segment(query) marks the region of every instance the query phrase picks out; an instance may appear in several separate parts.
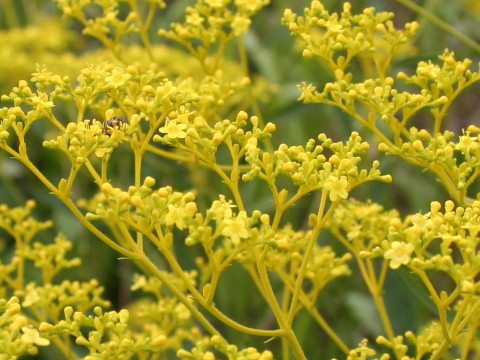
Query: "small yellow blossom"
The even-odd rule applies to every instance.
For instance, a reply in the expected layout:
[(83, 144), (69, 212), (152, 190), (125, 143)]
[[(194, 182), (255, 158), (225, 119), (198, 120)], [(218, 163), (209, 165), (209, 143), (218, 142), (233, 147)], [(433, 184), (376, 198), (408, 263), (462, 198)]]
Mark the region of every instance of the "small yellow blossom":
[(113, 69), (110, 76), (105, 77), (105, 80), (107, 84), (113, 84), (115, 88), (122, 86), (123, 84), (131, 78), (131, 75), (129, 74), (124, 73), (118, 69)]
[(186, 17), (186, 22), (189, 24), (197, 26), (202, 26), (200, 25), (204, 22), (204, 18), (196, 11), (191, 11)]
[(169, 226), (174, 225), (179, 229), (181, 230), (185, 228), (186, 226), (184, 219), (184, 209), (174, 205), (170, 204), (168, 206), (168, 213), (165, 219), (166, 224)]
[(243, 34), (248, 32), (250, 25), (251, 21), (249, 18), (242, 16), (235, 16), (232, 22), (231, 23), (232, 28), (234, 31), (234, 35), (239, 36)]
[(28, 307), (36, 303), (40, 300), (40, 297), (38, 293), (32, 286), (28, 285), (27, 288), (28, 291), (22, 304), (23, 307)]
[(411, 244), (394, 241), (391, 246), (391, 249), (387, 250), (384, 255), (384, 259), (391, 259), (389, 266), (393, 269), (399, 268), (402, 264), (405, 265), (409, 263), (411, 259), (411, 254), (415, 248)]
[(162, 127), (158, 130), (162, 133), (166, 133), (168, 137), (173, 139), (176, 138), (185, 138), (187, 133), (183, 130), (185, 130), (187, 126), (186, 124), (178, 124), (175, 120), (171, 120), (167, 122), (166, 122), (165, 126)]
[(32, 101), (32, 105), (35, 106), (36, 111), (41, 111), (45, 109), (54, 107), (54, 103), (48, 99), (49, 98), (45, 95), (43, 96), (33, 96), (29, 99)]
[(31, 328), (24, 326), (26, 327), (22, 327), (23, 335), (22, 334), (21, 340), (25, 343), (30, 344), (34, 344), (38, 346), (47, 346), (50, 344), (50, 340), (40, 337), (40, 336), (39, 332), (35, 329)]
[(342, 177), (338, 178), (332, 175), (324, 182), (324, 189), (329, 192), (329, 197), (332, 202), (341, 199), (346, 199), (348, 196), (348, 192), (347, 190), (348, 186), (348, 182), (346, 178)]
[(245, 239), (249, 237), (249, 233), (247, 227), (247, 217), (245, 212), (241, 211), (237, 217), (227, 219), (223, 220), (226, 225), (222, 230), (223, 235), (231, 238), (233, 244), (238, 245), (241, 239)]

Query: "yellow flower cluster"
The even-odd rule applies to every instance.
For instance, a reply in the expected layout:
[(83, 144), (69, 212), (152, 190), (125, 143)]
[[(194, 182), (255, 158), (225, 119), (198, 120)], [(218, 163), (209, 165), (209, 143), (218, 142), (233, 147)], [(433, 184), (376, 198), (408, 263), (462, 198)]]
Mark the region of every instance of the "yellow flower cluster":
[[(232, 2), (231, 0), (203, 0), (198, 2), (192, 7), (187, 7), (185, 21), (184, 23), (175, 23), (171, 24), (171, 30), (159, 30), (159, 34), (182, 44), (201, 62), (207, 72), (211, 74), (216, 67), (220, 58), (221, 52), (216, 51), (216, 53), (211, 64), (206, 62), (207, 57), (211, 49), (219, 43), (221, 48), (225, 48), (227, 44), (233, 37), (242, 35), (248, 31), (251, 23), (251, 17), (263, 7), (269, 3), (269, 0), (236, 0)], [(229, 7), (233, 4), (233, 10)]]
[[(414, 22), (405, 24), (405, 30), (399, 30), (395, 28), (392, 19), (395, 14), (387, 12), (375, 13), (375, 9), (371, 7), (364, 9), (362, 13), (355, 15), (351, 13), (351, 4), (347, 2), (343, 3), (343, 12), (330, 14), (319, 0), (313, 0), (309, 8), (305, 8), (304, 16), (299, 16), (290, 9), (285, 10), (282, 23), (287, 26), (293, 35), (299, 37), (305, 44), (303, 57), (319, 56), (331, 69), (343, 71), (350, 63), (353, 58), (363, 52), (368, 52), (382, 60), (382, 68), (386, 70), (390, 64), (391, 58), (399, 46), (405, 43), (414, 36), (419, 24)], [(383, 39), (383, 45), (388, 47), (388, 51), (381, 51), (377, 52), (378, 38)]]
[[(310, 139), (305, 146), (289, 146), (283, 143), (272, 155), (268, 153), (259, 154), (254, 145), (247, 142), (248, 155), (245, 159), (252, 165), (252, 170), (243, 176), (243, 180), (250, 180), (254, 177), (259, 177), (267, 181), (271, 181), (279, 175), (286, 175), (294, 184), (299, 187), (298, 194), (304, 195), (313, 191), (321, 189), (327, 191), (332, 202), (347, 198), (350, 191), (362, 183), (369, 181), (378, 181), (391, 182), (391, 175), (381, 175), (378, 161), (374, 162), (370, 170), (364, 169), (359, 169), (357, 165), (361, 159), (359, 155), (363, 154), (369, 148), (369, 144), (363, 141), (358, 132), (353, 132), (347, 142), (334, 142), (324, 134), (317, 136), (321, 144), (316, 144), (315, 139)], [(332, 155), (325, 155), (326, 149), (331, 151)], [(284, 200), (285, 202), (287, 193), (283, 193)]]
[(103, 122), (95, 120), (85, 120), (79, 123), (69, 123), (66, 128), (65, 134), (60, 136), (53, 140), (45, 141), (43, 145), (47, 148), (58, 149), (66, 154), (74, 167), (82, 166), (87, 160), (91, 154), (95, 154), (96, 156), (101, 158), (109, 154), (122, 142), (127, 140), (125, 133), (127, 126), (119, 128), (111, 128), (111, 135), (105, 134)]
[[(473, 315), (480, 304), (480, 289), (475, 279), (480, 268), (480, 258), (477, 254), (480, 228), (480, 204), (477, 200), (471, 207), (456, 207), (450, 199), (444, 203), (444, 212), (440, 212), (443, 205), (436, 201), (431, 203), (431, 211), (426, 214), (419, 213), (408, 216), (402, 221), (396, 211), (384, 211), (381, 206), (371, 203), (364, 204), (350, 199), (346, 204), (340, 205), (328, 223), (329, 229), (343, 244), (358, 256), (357, 261), (361, 269), (373, 258), (380, 257), (384, 259), (383, 268), (389, 267), (394, 270), (404, 265), (421, 280), (437, 308), (440, 321), (435, 337), (424, 335), (416, 335), (410, 331), (406, 335), (417, 347), (418, 354), (425, 354), (440, 348), (447, 338), (460, 348), (464, 345), (458, 335), (469, 326), (474, 328), (478, 327), (478, 317)], [(388, 346), (405, 357), (407, 346), (403, 344), (403, 336), (394, 340), (381, 337), (377, 339), (378, 343)], [(442, 273), (454, 284), (453, 288), (436, 284), (434, 274)], [(375, 281), (381, 280), (365, 272), (365, 280), (373, 293)]]
[[(176, 192), (169, 186), (160, 188), (156, 190), (151, 189), (155, 184), (155, 180), (150, 177), (146, 177), (142, 186), (138, 188), (131, 186), (127, 191), (123, 191), (119, 188), (115, 188), (109, 183), (103, 184), (101, 189), (104, 196), (99, 200), (94, 213), (88, 213), (87, 218), (91, 220), (105, 219), (107, 221), (115, 221), (119, 223), (123, 223), (143, 233), (148, 236), (153, 232), (158, 232), (157, 235), (163, 237), (164, 232), (159, 229), (164, 226), (169, 229), (175, 227), (181, 230), (186, 228), (187, 224), (191, 222), (197, 211), (197, 206), (194, 201), (195, 197), (191, 192), (186, 193)], [(172, 237), (167, 230), (164, 246), (170, 247)]]
[[(467, 196), (468, 188), (478, 176), (476, 158), (470, 154), (475, 147), (465, 146), (467, 140), (475, 142), (474, 138), (460, 138), (458, 143), (448, 143), (454, 134), (449, 131), (440, 134), (447, 113), (454, 99), (465, 89), (480, 80), (480, 72), (470, 70), (471, 60), (456, 60), (453, 52), (446, 50), (439, 57), (442, 64), (438, 65), (430, 61), (418, 62), (415, 75), (409, 76), (400, 70), (396, 76), (398, 80), (419, 87), (419, 92), (399, 91), (395, 79), (386, 73), (400, 46), (415, 34), (419, 24), (411, 23), (405, 25), (405, 30), (396, 30), (393, 26), (391, 13), (375, 13), (373, 8), (365, 9), (362, 14), (352, 15), (350, 3), (344, 3), (343, 12), (330, 14), (319, 1), (312, 1), (310, 8), (306, 8), (304, 16), (298, 16), (287, 8), (282, 22), (288, 26), (293, 35), (300, 37), (304, 44), (304, 57), (319, 56), (335, 78), (318, 91), (315, 85), (304, 82), (299, 86), (304, 103), (324, 103), (337, 106), (373, 132), (380, 141), (379, 150), (399, 157), (434, 172), (452, 197), (462, 204), (471, 205), (473, 200)], [(377, 72), (374, 76), (369, 76), (363, 81), (358, 81), (348, 69), (356, 57), (367, 54), (371, 58)], [(416, 115), (425, 109), (429, 109), (433, 125), (421, 123), (422, 128), (411, 125)], [(388, 51), (381, 51), (377, 46), (378, 38), (388, 45)], [(465, 157), (456, 158), (452, 150), (461, 150)], [(389, 132), (377, 123), (379, 117), (388, 127)], [(471, 127), (466, 135), (477, 133), (476, 127)]]
[(21, 308), (18, 297), (12, 297), (7, 301), (4, 299), (0, 299), (0, 347), (1, 357), (5, 359), (13, 359), (23, 355), (35, 355), (38, 351), (38, 346), (48, 346), (51, 341), (41, 336), (37, 328), (29, 322), (28, 318), (21, 313)]
[[(65, 320), (60, 321), (54, 325), (46, 322), (42, 322), (39, 327), (41, 333), (49, 336), (70, 335), (74, 338), (77, 345), (83, 346), (89, 348), (89, 354), (83, 359), (93, 360), (99, 357), (103, 359), (117, 359), (128, 354), (140, 353), (143, 351), (147, 351), (151, 353), (157, 353), (162, 351), (168, 340), (165, 336), (160, 334), (153, 338), (149, 337), (143, 338), (135, 338), (128, 328), (128, 323), (130, 315), (127, 309), (123, 309), (118, 312), (114, 311), (104, 312), (99, 306), (93, 309), (94, 315), (86, 315), (82, 312), (76, 311), (70, 306), (64, 309)], [(88, 336), (83, 333), (83, 329), (89, 329)]]
[(177, 356), (183, 360), (214, 360), (218, 359), (213, 351), (209, 350), (210, 347), (222, 353), (230, 359), (235, 360), (274, 360), (273, 352), (267, 351), (259, 352), (256, 348), (250, 347), (242, 349), (238, 349), (237, 345), (228, 344), (225, 340), (218, 336), (213, 336), (209, 338), (207, 337), (196, 342), (194, 347), (189, 351), (182, 349), (177, 352)]

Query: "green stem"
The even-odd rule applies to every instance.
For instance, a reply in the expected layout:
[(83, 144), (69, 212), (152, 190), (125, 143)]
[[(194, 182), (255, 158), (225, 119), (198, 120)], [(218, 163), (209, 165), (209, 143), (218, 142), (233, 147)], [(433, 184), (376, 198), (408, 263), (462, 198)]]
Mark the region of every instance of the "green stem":
[(148, 54), (150, 61), (154, 63), (154, 59), (151, 45), (148, 34), (148, 29), (150, 28), (151, 22), (155, 13), (157, 4), (153, 3), (150, 4), (150, 8), (145, 23), (143, 23), (138, 8), (137, 4), (137, 0), (130, 0), (129, 3), (134, 13), (135, 12), (142, 41)]
[(205, 317), (193, 304), (188, 297), (179, 290), (170, 281), (150, 260), (143, 252), (142, 253), (138, 253), (139, 257), (139, 262), (153, 275), (161, 281), (183, 305), (185, 305), (190, 312), (201, 325), (212, 335), (217, 335), (223, 338), (219, 332), (215, 328)]
[(138, 257), (135, 254), (125, 249), (113, 241), (94, 226), (91, 224), (79, 210), (72, 200), (64, 195), (59, 189), (48, 180), (43, 174), (26, 156), (22, 156), (17, 152), (7, 145), (0, 145), (0, 147), (22, 163), (58, 198), (63, 201), (65, 205), (66, 205), (85, 227), (102, 241), (113, 249), (121, 254), (134, 260)]
[[(379, 311), (380, 317), (384, 326), (387, 336), (390, 341), (394, 341), (395, 335), (386, 308), (383, 297), (381, 294), (381, 289), (379, 289), (379, 291), (373, 294), (375, 303), (376, 303), (377, 309)], [(399, 358), (398, 355), (397, 358)]]
[[(248, 59), (246, 50), (245, 45), (241, 36), (238, 36), (237, 39), (238, 49), (240, 56), (240, 58), (244, 73), (244, 76), (249, 78), (252, 81), (250, 77), (250, 73), (248, 65)], [(261, 112), (260, 107), (256, 98), (252, 92), (252, 86), (248, 84), (248, 95), (250, 103), (255, 113), (259, 120), (259, 124), (263, 127), (265, 124)], [(265, 145), (268, 152), (273, 153), (273, 147), (270, 137), (265, 140)]]
[(317, 224), (313, 230), (311, 234), (307, 248), (303, 258), (298, 277), (296, 281), (292, 299), (287, 319), (287, 323), (291, 326), (293, 322), (294, 316), (296, 312), (296, 308), (300, 294), (306, 270), (309, 261), (311, 256), (318, 237), (325, 222), (325, 221), (330, 215), (335, 207), (335, 203), (332, 203), (325, 217), (323, 215), (325, 209), (328, 193), (326, 190), (322, 190), (322, 195), (319, 208), (317, 215)]
[(196, 301), (214, 316), (228, 326), (236, 330), (247, 334), (270, 337), (275, 336), (280, 336), (284, 334), (283, 329), (271, 330), (265, 330), (247, 327), (235, 321), (224, 314), (213, 305), (213, 303), (209, 303), (192, 284), (190, 280), (186, 276), (184, 271), (173, 254), (167, 249), (160, 247), (159, 249), (162, 253), (173, 271), (184, 283), (187, 287), (189, 291)]
[(283, 313), (277, 301), (275, 294), (272, 289), (271, 285), (263, 259), (260, 259), (257, 263), (257, 270), (259, 274), (262, 285), (265, 291), (265, 295), (270, 306), (280, 327), (284, 331), (283, 335), (288, 342), (298, 360), (305, 360), (307, 359), (295, 335), (291, 326), (285, 318)]
[[(316, 298), (317, 298), (318, 292), (315, 296), (311, 296), (311, 294), (306, 294), (302, 289), (299, 299), (305, 309), (310, 312), (312, 316), (326, 333), (337, 345), (345, 354), (348, 354), (350, 350), (325, 320), (316, 308), (314, 303)], [(282, 280), (286, 285), (285, 287), (291, 291), (293, 291), (294, 285), (293, 281), (289, 279), (293, 279), (293, 275), (296, 271), (292, 271), (288, 276), (281, 270), (275, 269), (277, 273)], [(288, 301), (284, 301), (284, 304), (288, 304)], [(295, 265), (294, 269), (298, 268)]]

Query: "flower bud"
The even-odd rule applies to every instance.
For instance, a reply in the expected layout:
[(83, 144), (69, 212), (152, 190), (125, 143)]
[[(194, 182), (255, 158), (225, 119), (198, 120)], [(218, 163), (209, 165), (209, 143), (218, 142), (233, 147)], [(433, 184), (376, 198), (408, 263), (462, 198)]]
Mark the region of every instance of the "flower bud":
[(154, 186), (155, 184), (155, 179), (153, 177), (149, 176), (147, 176), (144, 181), (144, 185), (150, 188)]
[(167, 342), (167, 337), (164, 335), (160, 335), (156, 337), (152, 340), (152, 345), (157, 346), (164, 346)]
[(130, 198), (130, 203), (136, 207), (139, 208), (143, 208), (144, 206), (144, 205), (143, 201), (141, 197), (137, 195), (135, 195)]

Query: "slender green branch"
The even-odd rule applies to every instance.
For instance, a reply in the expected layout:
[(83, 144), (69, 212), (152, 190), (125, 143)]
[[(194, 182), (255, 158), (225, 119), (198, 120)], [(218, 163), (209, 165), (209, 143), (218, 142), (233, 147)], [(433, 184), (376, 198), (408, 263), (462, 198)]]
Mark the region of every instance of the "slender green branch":
[[(228, 317), (215, 307), (213, 303), (209, 304), (203, 296), (195, 287), (187, 276), (175, 257), (172, 252), (167, 249), (159, 242), (154, 242), (160, 245), (159, 249), (167, 261), (173, 271), (184, 283), (197, 302), (219, 320), (235, 330), (248, 334), (260, 336), (272, 337), (273, 336), (280, 336), (285, 332), (281, 329), (273, 330), (267, 330), (252, 328), (243, 325)], [(140, 232), (143, 230), (134, 224), (130, 224), (135, 228), (135, 230)], [(148, 238), (152, 237), (152, 234), (145, 234)], [(165, 280), (159, 279), (163, 282)]]
[(305, 274), (308, 263), (310, 260), (312, 253), (318, 237), (326, 221), (331, 215), (333, 212), (334, 208), (338, 205), (339, 201), (332, 203), (329, 208), (326, 214), (324, 214), (328, 193), (326, 190), (322, 190), (322, 195), (319, 208), (317, 215), (317, 223), (311, 234), (307, 248), (305, 252), (296, 282), (290, 307), (287, 319), (287, 323), (291, 326), (293, 322), (299, 295), (300, 295)]
[(188, 297), (175, 287), (169, 280), (150, 260), (146, 255), (142, 253), (138, 253), (138, 261), (153, 275), (161, 281), (172, 293), (183, 304), (184, 304), (191, 313), (200, 324), (212, 335), (217, 335), (223, 338), (218, 331), (205, 317), (195, 306)]
[[(248, 64), (248, 58), (247, 53), (244, 42), (242, 36), (237, 36), (237, 41), (238, 51), (240, 55), (241, 64), (244, 72), (244, 76), (247, 77), (252, 81)], [(248, 84), (248, 95), (250, 103), (255, 113), (259, 120), (259, 123), (262, 127), (266, 125), (262, 115), (260, 107), (256, 98), (252, 92), (252, 86)], [(268, 152), (273, 153), (273, 147), (271, 139), (267, 138), (265, 141), (265, 145)]]
[(285, 317), (278, 303), (274, 292), (273, 292), (264, 261), (261, 259), (257, 261), (257, 268), (260, 278), (263, 287), (265, 291), (265, 295), (270, 306), (280, 327), (284, 332), (283, 336), (285, 337), (297, 358), (297, 360), (306, 360), (306, 357), (294, 333), (292, 328)]

